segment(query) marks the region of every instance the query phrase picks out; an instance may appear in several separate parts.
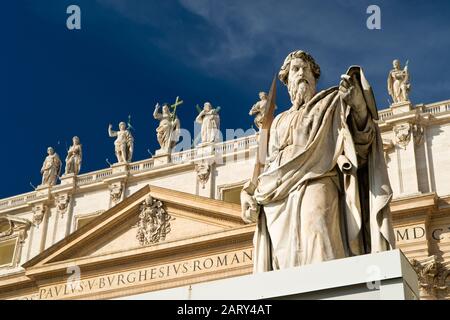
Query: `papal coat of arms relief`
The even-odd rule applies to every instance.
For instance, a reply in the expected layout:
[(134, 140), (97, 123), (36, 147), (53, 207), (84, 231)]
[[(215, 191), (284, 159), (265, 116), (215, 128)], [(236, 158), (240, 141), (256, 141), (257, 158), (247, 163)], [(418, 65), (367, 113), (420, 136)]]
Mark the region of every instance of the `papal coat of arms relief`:
[(166, 236), (171, 230), (169, 222), (172, 218), (167, 212), (162, 201), (155, 199), (149, 195), (141, 205), (140, 209), (139, 220), (137, 226), (138, 228), (136, 237), (141, 246), (157, 243), (165, 240)]

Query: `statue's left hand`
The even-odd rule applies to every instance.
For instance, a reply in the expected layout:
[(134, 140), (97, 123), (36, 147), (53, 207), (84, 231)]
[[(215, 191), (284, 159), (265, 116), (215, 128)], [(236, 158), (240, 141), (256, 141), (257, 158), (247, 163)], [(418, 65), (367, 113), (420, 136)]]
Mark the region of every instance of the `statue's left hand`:
[(359, 109), (364, 106), (365, 102), (363, 94), (362, 89), (356, 76), (354, 73), (351, 77), (348, 75), (341, 75), (341, 80), (339, 86), (339, 93), (344, 101), (352, 108), (356, 111), (360, 111)]

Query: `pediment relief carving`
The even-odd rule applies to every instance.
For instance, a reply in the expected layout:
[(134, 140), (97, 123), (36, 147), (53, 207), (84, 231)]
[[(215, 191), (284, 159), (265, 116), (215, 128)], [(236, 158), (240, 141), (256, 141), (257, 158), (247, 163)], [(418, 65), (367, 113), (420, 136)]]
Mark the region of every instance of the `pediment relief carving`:
[(166, 239), (166, 236), (171, 230), (170, 222), (173, 218), (167, 211), (165, 206), (162, 201), (156, 199), (149, 195), (140, 206), (139, 220), (137, 226), (138, 230), (137, 231), (136, 237), (141, 246), (157, 243)]
[(155, 250), (163, 245), (176, 246), (177, 241), (183, 242), (207, 235), (211, 235), (246, 226), (240, 217), (240, 206), (163, 188), (146, 186), (95, 218), (82, 228), (77, 230), (61, 241), (57, 243), (23, 265), (25, 269), (35, 266), (39, 268), (45, 265), (91, 257), (102, 259), (115, 254), (123, 255), (140, 249)]

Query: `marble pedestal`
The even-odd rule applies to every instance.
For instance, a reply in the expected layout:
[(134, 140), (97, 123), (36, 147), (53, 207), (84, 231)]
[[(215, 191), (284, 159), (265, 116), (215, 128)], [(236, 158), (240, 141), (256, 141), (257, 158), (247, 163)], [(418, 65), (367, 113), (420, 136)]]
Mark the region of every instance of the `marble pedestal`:
[(406, 101), (402, 102), (392, 103), (390, 107), (394, 115), (405, 113), (410, 111), (413, 109), (413, 105), (412, 104), (410, 101)]
[(270, 299), (308, 299), (397, 300), (418, 299), (419, 295), (417, 275), (405, 256), (398, 249), (390, 251), (341, 259), (289, 269), (237, 277), (170, 289), (145, 293), (121, 298), (122, 299), (170, 299), (241, 300)]
[(76, 175), (74, 174), (64, 174), (64, 175), (60, 177), (61, 185), (75, 185), (76, 183)]
[(155, 167), (165, 165), (170, 163), (171, 161), (171, 152), (161, 149), (155, 152), (155, 156), (153, 156), (154, 161), (154, 165)]
[(197, 154), (202, 156), (205, 157), (214, 155), (215, 151), (215, 144), (213, 143), (201, 143), (203, 144), (199, 144), (196, 148), (197, 150)]

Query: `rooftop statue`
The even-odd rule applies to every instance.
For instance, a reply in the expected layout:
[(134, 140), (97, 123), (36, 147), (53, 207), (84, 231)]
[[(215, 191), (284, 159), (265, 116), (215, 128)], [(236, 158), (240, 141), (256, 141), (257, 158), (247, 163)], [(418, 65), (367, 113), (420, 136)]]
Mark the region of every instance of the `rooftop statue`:
[(131, 133), (127, 128), (126, 122), (119, 122), (119, 131), (112, 130), (112, 126), (113, 125), (109, 124), (108, 131), (109, 137), (116, 137), (116, 140), (114, 142), (115, 148), (115, 152), (117, 159), (118, 163), (124, 163), (131, 162), (133, 154), (134, 146), (134, 139)]
[(160, 105), (156, 104), (153, 116), (155, 119), (160, 121), (159, 125), (156, 130), (158, 143), (160, 144), (161, 149), (165, 152), (170, 153), (173, 148), (177, 143), (179, 138), (180, 122), (176, 115), (176, 111), (170, 112), (170, 108), (169, 104), (165, 103), (162, 107), (162, 112), (159, 112)]
[(51, 186), (56, 185), (57, 180), (60, 175), (62, 163), (58, 155), (52, 147), (48, 147), (47, 151), (47, 155), (44, 161), (41, 169), (42, 179), (42, 186)]
[(220, 108), (213, 108), (211, 102), (205, 102), (203, 110), (200, 110), (199, 114), (195, 121), (201, 125), (201, 143), (203, 144), (217, 142), (219, 139), (220, 122), (220, 118), (219, 114)]
[(77, 175), (80, 171), (82, 159), (82, 146), (80, 143), (80, 139), (76, 136), (74, 136), (72, 140), (73, 142), (72, 147), (71, 145), (69, 149), (66, 158), (65, 162), (66, 160), (65, 174), (73, 174)]
[(393, 68), (390, 72), (387, 82), (389, 95), (392, 97), (394, 103), (409, 101), (409, 95), (410, 87), (408, 67), (408, 61), (405, 67), (401, 70), (400, 61), (396, 59), (393, 62)]
[(265, 115), (267, 102), (267, 93), (265, 92), (260, 92), (259, 94), (259, 98), (260, 100), (254, 104), (249, 112), (249, 115), (255, 115), (254, 123), (257, 128), (261, 129), (263, 120)]

